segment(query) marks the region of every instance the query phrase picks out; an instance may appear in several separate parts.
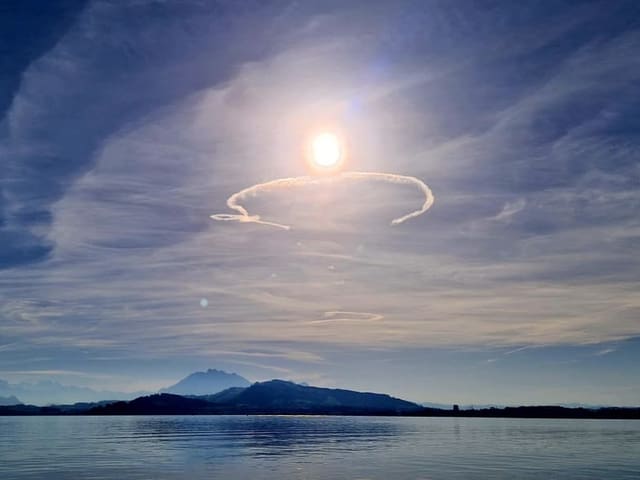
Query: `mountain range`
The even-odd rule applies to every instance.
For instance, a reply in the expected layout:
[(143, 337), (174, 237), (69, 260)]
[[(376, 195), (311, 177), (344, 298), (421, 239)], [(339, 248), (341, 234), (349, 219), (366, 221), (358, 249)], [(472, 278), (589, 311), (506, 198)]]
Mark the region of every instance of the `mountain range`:
[(555, 406), (534, 406), (476, 409), (440, 409), (428, 408), (383, 394), (306, 386), (283, 380), (272, 380), (253, 384), (247, 387), (232, 387), (216, 394), (184, 396), (166, 393), (143, 396), (130, 401), (110, 401), (41, 407), (26, 405), (0, 406), (0, 415), (222, 415), (252, 415), (256, 414), (277, 415), (372, 415), (383, 416), (396, 415), (420, 417), (425, 416), (499, 417), (536, 418), (601, 418), (640, 419), (640, 408), (608, 408), (592, 409)]
[(415, 412), (422, 409), (419, 405), (383, 394), (305, 386), (282, 380), (271, 380), (266, 382), (255, 383), (247, 387), (233, 387), (216, 394), (210, 395), (185, 397), (166, 393), (142, 397), (129, 402), (118, 402), (93, 408), (88, 413), (96, 414), (211, 414), (388, 414)]
[(171, 386), (159, 390), (159, 393), (98, 391), (90, 388), (64, 385), (51, 381), (11, 384), (0, 379), (0, 415), (68, 415), (91, 414), (99, 415), (124, 414), (326, 414), (372, 415), (457, 416), (585, 418), (640, 418), (640, 408), (593, 407), (577, 404), (569, 406), (502, 407), (494, 405), (468, 406), (452, 409), (450, 405), (429, 403), (420, 405), (384, 394), (324, 388), (282, 380), (273, 380), (251, 384), (247, 379), (237, 374), (214, 369), (201, 372), (194, 372)]
[(0, 415), (135, 415), (234, 414), (312, 414), (335, 415), (392, 415), (416, 413), (424, 409), (419, 405), (384, 394), (306, 386), (283, 380), (271, 380), (252, 384), (247, 387), (232, 387), (216, 394), (183, 396), (167, 393), (161, 393), (139, 397), (130, 401), (106, 401), (95, 403), (79, 403), (71, 405), (55, 405), (43, 407), (28, 405), (0, 406)]
[[(90, 388), (63, 384), (49, 380), (34, 382), (11, 383), (0, 379), (0, 405), (10, 405), (23, 403), (42, 406), (54, 404), (72, 404), (78, 402), (97, 402), (105, 400), (131, 400), (138, 397), (155, 393), (148, 391), (125, 392), (106, 390), (97, 390)], [(214, 394), (231, 387), (245, 387), (251, 385), (248, 380), (236, 374), (213, 369), (202, 372), (192, 373), (175, 384), (160, 390), (159, 393), (171, 393), (181, 395), (195, 395)]]
[(8, 398), (14, 400), (18, 400), (18, 403), (24, 403), (36, 405), (42, 405), (81, 402), (96, 402), (107, 399), (116, 400), (127, 400), (151, 393), (145, 391), (127, 392), (123, 392), (104, 390), (95, 390), (90, 388), (63, 384), (50, 380), (46, 380), (35, 382), (27, 382), (11, 383), (0, 379), (0, 397)]

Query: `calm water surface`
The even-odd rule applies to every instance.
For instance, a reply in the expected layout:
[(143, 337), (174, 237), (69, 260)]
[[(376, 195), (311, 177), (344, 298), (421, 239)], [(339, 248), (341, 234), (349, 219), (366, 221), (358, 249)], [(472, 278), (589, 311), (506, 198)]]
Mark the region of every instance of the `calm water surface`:
[(640, 421), (429, 418), (213, 416), (123, 417), (0, 417), (0, 479), (283, 479), (504, 479), (640, 479)]

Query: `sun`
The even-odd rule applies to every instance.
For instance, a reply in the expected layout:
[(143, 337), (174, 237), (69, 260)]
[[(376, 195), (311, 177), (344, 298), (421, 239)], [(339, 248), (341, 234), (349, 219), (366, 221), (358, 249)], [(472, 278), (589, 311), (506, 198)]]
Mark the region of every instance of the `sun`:
[(339, 137), (335, 134), (328, 132), (325, 132), (315, 135), (311, 140), (310, 144), (309, 161), (314, 170), (320, 173), (328, 173), (337, 171), (340, 167), (344, 159), (344, 151)]
[(312, 144), (313, 162), (320, 167), (327, 168), (336, 166), (340, 160), (341, 156), (341, 150), (339, 140), (334, 134), (328, 133), (323, 133), (318, 135), (313, 139)]

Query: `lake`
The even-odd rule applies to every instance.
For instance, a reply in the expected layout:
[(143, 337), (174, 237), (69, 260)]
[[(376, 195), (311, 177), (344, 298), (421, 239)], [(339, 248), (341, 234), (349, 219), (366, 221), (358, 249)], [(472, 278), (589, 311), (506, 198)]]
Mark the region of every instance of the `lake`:
[(21, 479), (310, 479), (428, 479), (439, 480), (462, 479), (640, 479), (640, 421), (455, 418), (208, 416), (154, 416), (84, 417), (0, 417), (0, 478), (4, 480)]

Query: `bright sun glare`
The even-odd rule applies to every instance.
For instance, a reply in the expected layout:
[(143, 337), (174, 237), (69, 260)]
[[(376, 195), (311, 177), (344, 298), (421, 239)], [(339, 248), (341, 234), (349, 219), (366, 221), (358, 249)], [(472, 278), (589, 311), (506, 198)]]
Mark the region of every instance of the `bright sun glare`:
[(337, 136), (331, 133), (323, 133), (316, 136), (312, 141), (311, 148), (312, 152), (312, 161), (315, 166), (324, 169), (331, 169), (338, 166), (342, 158), (342, 151), (340, 142)]

